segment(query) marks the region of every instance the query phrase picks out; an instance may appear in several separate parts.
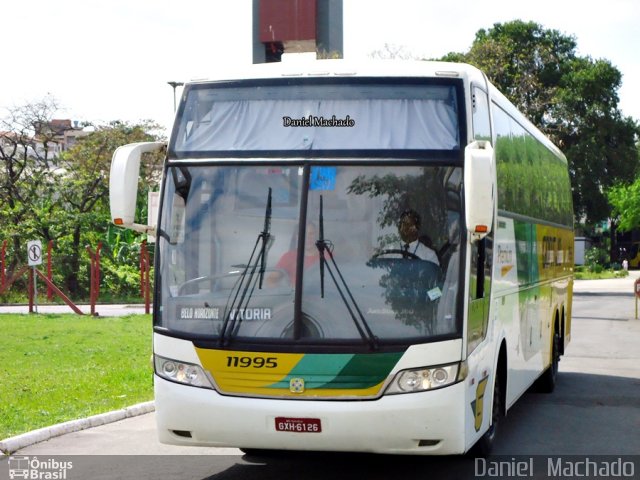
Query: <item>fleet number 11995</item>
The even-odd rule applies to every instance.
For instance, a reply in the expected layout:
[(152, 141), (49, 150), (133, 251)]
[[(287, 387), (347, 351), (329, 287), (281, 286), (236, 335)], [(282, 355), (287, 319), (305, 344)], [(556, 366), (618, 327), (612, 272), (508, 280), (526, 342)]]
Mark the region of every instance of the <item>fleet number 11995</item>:
[(263, 357), (255, 356), (257, 357), (241, 356), (227, 356), (227, 367), (246, 368), (277, 368), (277, 357)]

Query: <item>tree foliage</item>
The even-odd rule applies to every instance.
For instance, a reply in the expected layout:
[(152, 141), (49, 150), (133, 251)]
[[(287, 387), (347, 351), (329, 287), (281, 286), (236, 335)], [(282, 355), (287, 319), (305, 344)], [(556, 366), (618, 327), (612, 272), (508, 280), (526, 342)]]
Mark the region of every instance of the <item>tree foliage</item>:
[(591, 224), (607, 219), (611, 214), (611, 209), (605, 191), (615, 184), (628, 184), (637, 174), (639, 165), (636, 143), (640, 131), (634, 119), (623, 116), (618, 107), (618, 92), (622, 77), (621, 72), (608, 61), (579, 56), (576, 51), (576, 38), (543, 27), (537, 23), (518, 21), (495, 24), (491, 29), (478, 31), (471, 47), (467, 53), (449, 53), (442, 60), (467, 62), (480, 68), (502, 92), (563, 150), (568, 159), (573, 189), (573, 202), (577, 220)]
[[(115, 149), (122, 145), (130, 143), (157, 140), (151, 132), (159, 128), (150, 121), (135, 125), (118, 122), (113, 122), (106, 126), (99, 127), (91, 134), (81, 138), (71, 149), (64, 153), (62, 163), (67, 171), (59, 178), (58, 187), (60, 205), (65, 207), (59, 214), (60, 246), (68, 250), (69, 263), (65, 282), (70, 292), (80, 292), (81, 254), (86, 245), (91, 245), (95, 250), (98, 242), (112, 239), (107, 235), (110, 219), (108, 197), (108, 177), (111, 159)], [(158, 183), (159, 166), (162, 159), (159, 155), (150, 156), (142, 163), (138, 207), (146, 208), (148, 189)], [(106, 257), (105, 272), (117, 269), (108, 269), (112, 245), (108, 241), (104, 244)]]
[(554, 99), (560, 80), (569, 68), (568, 64), (575, 56), (576, 43), (574, 38), (566, 36), (555, 30), (545, 30), (541, 25), (531, 22), (515, 21), (503, 24), (495, 24), (492, 29), (477, 32), (475, 40), (466, 57), (467, 61), (480, 67), (495, 84), (518, 108), (527, 113), (534, 124), (546, 127), (546, 115), (554, 103)]
[(640, 176), (632, 184), (628, 185), (617, 185), (611, 188), (608, 192), (608, 199), (613, 208), (613, 214), (617, 219), (618, 225), (618, 229), (622, 231), (630, 231), (640, 227)]
[[(48, 97), (31, 104), (9, 108), (5, 117), (0, 119), (0, 222), (3, 226), (3, 238), (10, 240), (13, 252), (19, 251), (26, 237), (43, 236), (47, 241), (46, 228), (53, 209), (52, 198), (55, 185), (57, 164), (54, 150), (53, 133), (42, 127), (49, 122), (53, 113), (58, 108), (54, 98)], [(12, 273), (17, 265), (18, 259), (13, 256), (8, 266), (8, 274)]]
[[(89, 258), (86, 247), (96, 250), (99, 242), (103, 243), (102, 258), (103, 275), (102, 282), (109, 291), (121, 295), (136, 295), (138, 286), (130, 271), (135, 272), (140, 244), (144, 237), (133, 235), (122, 237), (111, 234), (108, 195), (108, 183), (111, 157), (117, 147), (128, 143), (159, 140), (159, 126), (149, 121), (136, 124), (117, 122), (95, 127), (92, 132), (78, 138), (75, 144), (65, 152), (59, 152), (60, 133), (48, 128), (58, 107), (52, 98), (10, 109), (6, 117), (0, 120), (0, 241), (7, 239), (12, 243), (7, 253), (9, 276), (20, 265), (26, 263), (26, 241), (39, 238), (44, 245), (53, 240), (54, 281), (75, 298), (86, 297), (89, 285)], [(141, 182), (139, 208), (146, 210), (147, 191), (158, 184), (162, 157), (157, 155), (147, 158), (141, 170)], [(123, 240), (135, 246), (136, 254), (123, 256), (114, 255), (113, 250), (121, 250)]]

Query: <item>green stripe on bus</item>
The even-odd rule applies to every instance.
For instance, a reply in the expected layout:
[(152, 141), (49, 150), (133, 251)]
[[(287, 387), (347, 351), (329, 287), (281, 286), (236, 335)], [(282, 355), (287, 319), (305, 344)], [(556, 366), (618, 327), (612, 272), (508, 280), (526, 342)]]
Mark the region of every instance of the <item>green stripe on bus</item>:
[(352, 354), (305, 354), (284, 379), (269, 386), (269, 388), (289, 388), (289, 383), (291, 379), (301, 377), (305, 379), (305, 389), (315, 389), (321, 387), (336, 376), (349, 362), (354, 355)]
[(398, 353), (360, 354), (355, 355), (335, 379), (324, 385), (323, 388), (339, 388), (343, 389), (366, 388), (371, 387), (380, 383), (385, 380), (402, 355), (402, 352)]
[(338, 389), (363, 389), (377, 385), (385, 379), (402, 355), (402, 351), (398, 353), (364, 354), (306, 354), (284, 379), (269, 386), (269, 388), (289, 388), (289, 381), (294, 378), (304, 378), (306, 390), (325, 388)]

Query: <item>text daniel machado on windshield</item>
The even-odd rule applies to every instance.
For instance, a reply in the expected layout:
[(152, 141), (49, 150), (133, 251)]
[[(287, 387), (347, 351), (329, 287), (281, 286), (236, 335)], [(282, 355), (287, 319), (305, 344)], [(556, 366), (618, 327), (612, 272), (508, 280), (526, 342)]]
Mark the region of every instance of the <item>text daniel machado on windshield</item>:
[(334, 115), (330, 118), (326, 118), (323, 116), (316, 116), (310, 115), (306, 117), (296, 118), (292, 118), (288, 116), (283, 116), (283, 126), (286, 127), (354, 127), (356, 124), (355, 120), (348, 115), (342, 119), (338, 118)]

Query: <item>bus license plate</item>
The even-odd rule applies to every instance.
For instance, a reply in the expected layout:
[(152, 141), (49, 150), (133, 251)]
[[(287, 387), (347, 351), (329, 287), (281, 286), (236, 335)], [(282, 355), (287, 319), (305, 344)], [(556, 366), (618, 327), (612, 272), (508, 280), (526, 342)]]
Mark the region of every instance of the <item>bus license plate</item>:
[(317, 418), (302, 418), (280, 417), (275, 417), (275, 427), (276, 431), (306, 433), (321, 433), (321, 421)]

